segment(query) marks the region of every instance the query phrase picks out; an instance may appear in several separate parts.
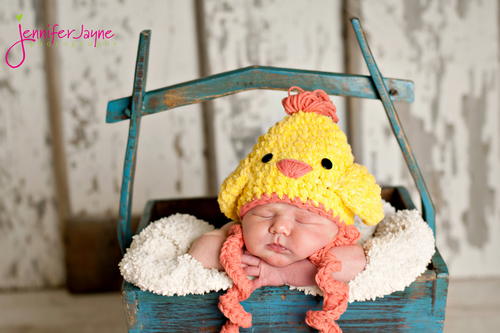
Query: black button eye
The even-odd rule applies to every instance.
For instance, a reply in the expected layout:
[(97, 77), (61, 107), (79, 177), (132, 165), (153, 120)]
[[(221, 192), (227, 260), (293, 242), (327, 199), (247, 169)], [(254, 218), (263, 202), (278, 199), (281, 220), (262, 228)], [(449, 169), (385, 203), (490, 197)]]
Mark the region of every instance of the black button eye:
[(262, 162), (265, 163), (269, 162), (273, 157), (273, 154), (271, 153), (269, 153), (265, 155), (262, 158)]
[(332, 166), (332, 162), (329, 159), (325, 158), (323, 160), (322, 158), (321, 165), (326, 169), (331, 169), (333, 165)]

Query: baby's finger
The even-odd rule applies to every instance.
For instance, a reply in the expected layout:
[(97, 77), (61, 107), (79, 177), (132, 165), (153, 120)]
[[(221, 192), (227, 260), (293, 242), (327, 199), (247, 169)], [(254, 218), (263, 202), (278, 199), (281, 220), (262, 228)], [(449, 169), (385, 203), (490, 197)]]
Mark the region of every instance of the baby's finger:
[(262, 287), (262, 280), (259, 278), (252, 280), (252, 282), (254, 290), (259, 288)]
[(242, 263), (241, 263), (240, 266), (241, 268), (245, 268), (249, 265)]
[(259, 276), (260, 272), (260, 269), (258, 267), (254, 266), (249, 266), (245, 268), (244, 267), (245, 274), (249, 275), (250, 276)]
[(241, 260), (242, 263), (253, 266), (258, 266), (260, 262), (260, 259), (254, 256), (246, 254), (243, 254)]

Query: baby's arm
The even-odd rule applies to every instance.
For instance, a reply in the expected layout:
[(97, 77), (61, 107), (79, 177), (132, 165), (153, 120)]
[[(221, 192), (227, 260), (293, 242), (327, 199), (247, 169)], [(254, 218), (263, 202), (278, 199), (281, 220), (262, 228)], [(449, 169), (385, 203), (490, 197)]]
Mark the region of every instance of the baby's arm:
[(236, 222), (231, 222), (226, 224), (220, 229), (216, 229), (212, 231), (206, 233), (194, 240), (188, 252), (192, 256), (199, 261), (200, 261), (205, 268), (216, 268), (219, 270), (224, 270), (219, 261), (219, 257), (221, 248), (224, 242), (227, 237), (227, 233), (230, 226)]
[(333, 273), (334, 278), (339, 281), (348, 282), (354, 279), (360, 272), (364, 270), (367, 262), (363, 247), (359, 245), (352, 245), (348, 246), (341, 246), (332, 248), (331, 251), (337, 259), (341, 261), (342, 266), (341, 271)]
[[(261, 286), (272, 285), (276, 286), (285, 284), (296, 286), (308, 286), (316, 284), (315, 277), (317, 270), (315, 266), (307, 259), (302, 260), (284, 267), (274, 267), (256, 258), (251, 260), (247, 254), (243, 259), (249, 266), (245, 269), (248, 275), (259, 277), (255, 282), (257, 288)], [(358, 245), (348, 246), (336, 247), (331, 250), (337, 259), (341, 261), (342, 267), (341, 271), (332, 274), (335, 279), (340, 281), (347, 282), (351, 280), (366, 267), (366, 259), (363, 248)], [(258, 262), (258, 268), (252, 266)]]

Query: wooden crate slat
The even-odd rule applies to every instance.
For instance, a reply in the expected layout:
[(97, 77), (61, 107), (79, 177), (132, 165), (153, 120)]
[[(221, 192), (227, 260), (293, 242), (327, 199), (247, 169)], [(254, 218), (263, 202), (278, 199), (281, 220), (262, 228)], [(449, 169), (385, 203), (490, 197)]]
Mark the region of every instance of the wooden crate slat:
[[(378, 98), (375, 88), (369, 76), (344, 74), (262, 66), (251, 66), (245, 68), (234, 70), (171, 86), (150, 91), (145, 93), (142, 111), (143, 116), (185, 105), (201, 102), (251, 89), (264, 89), (287, 90), (291, 84), (299, 86), (306, 90), (323, 89), (329, 94), (374, 99)], [(412, 102), (414, 98), (413, 89), (413, 82), (399, 79), (385, 78), (385, 83), (392, 92), (391, 98), (396, 101)], [(106, 122), (111, 123), (130, 118), (130, 107), (132, 99), (130, 96), (110, 101), (108, 104)]]

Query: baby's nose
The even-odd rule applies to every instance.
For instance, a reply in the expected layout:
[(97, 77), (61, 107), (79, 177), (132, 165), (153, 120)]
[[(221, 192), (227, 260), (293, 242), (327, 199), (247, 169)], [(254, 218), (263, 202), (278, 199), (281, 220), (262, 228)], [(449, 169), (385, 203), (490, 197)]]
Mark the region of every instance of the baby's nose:
[(273, 234), (282, 234), (286, 236), (289, 236), (291, 232), (292, 226), (290, 222), (286, 218), (282, 217), (277, 217), (271, 226), (269, 231)]
[(291, 178), (298, 178), (306, 174), (312, 170), (311, 166), (304, 162), (292, 159), (282, 159), (277, 164), (278, 169), (285, 175)]

